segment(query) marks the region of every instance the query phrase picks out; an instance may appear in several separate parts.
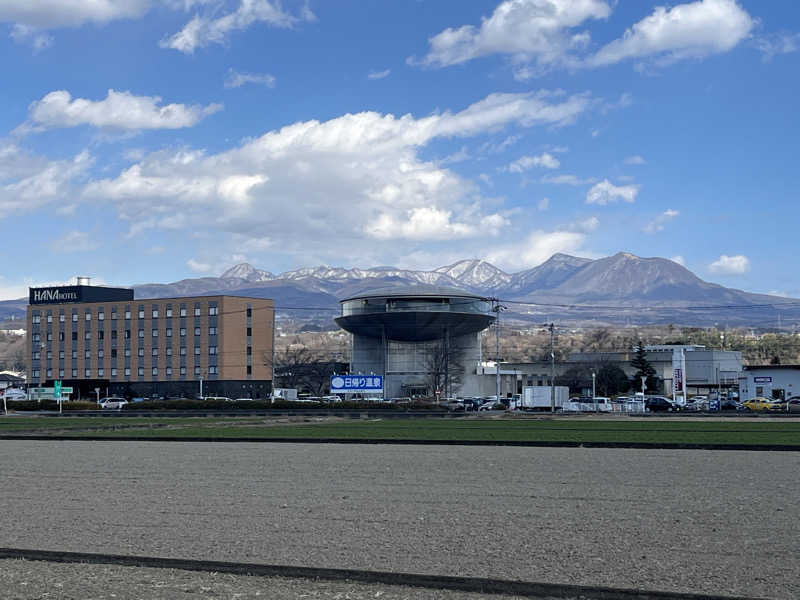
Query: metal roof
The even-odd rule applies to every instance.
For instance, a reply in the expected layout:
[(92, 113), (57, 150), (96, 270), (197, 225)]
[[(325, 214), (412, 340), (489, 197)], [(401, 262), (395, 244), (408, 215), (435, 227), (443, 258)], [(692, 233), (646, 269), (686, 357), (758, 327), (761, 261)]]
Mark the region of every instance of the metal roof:
[(423, 284), (407, 286), (390, 286), (372, 289), (357, 293), (340, 300), (342, 302), (358, 299), (379, 298), (408, 298), (449, 297), (468, 298), (478, 300), (487, 299), (483, 296), (479, 295), (456, 288)]

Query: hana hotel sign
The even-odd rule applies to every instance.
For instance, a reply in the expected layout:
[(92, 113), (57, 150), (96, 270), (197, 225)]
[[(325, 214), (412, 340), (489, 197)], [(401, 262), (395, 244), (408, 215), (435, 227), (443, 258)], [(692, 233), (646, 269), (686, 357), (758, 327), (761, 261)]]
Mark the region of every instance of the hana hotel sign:
[(39, 288), (30, 288), (29, 293), (29, 304), (45, 304), (71, 302), (79, 302), (82, 298), (80, 286), (60, 286), (62, 287)]

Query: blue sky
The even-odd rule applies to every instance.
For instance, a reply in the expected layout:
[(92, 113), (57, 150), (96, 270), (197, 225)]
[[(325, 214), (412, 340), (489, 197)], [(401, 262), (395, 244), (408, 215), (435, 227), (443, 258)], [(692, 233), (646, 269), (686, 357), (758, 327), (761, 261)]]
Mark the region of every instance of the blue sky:
[(556, 251), (597, 258), (621, 251), (676, 259), (705, 279), (746, 290), (800, 296), (800, 286), (787, 258), (798, 252), (798, 68), (800, 64), (800, 5), (794, 1), (708, 0), (669, 3), (625, 0), (390, 1), (250, 0), (46, 0), (34, 3), (0, 0), (0, 46), (3, 56), (0, 121), (0, 299), (25, 295), (27, 285), (62, 282), (82, 273), (104, 283), (128, 285), (215, 274), (243, 260), (274, 273), (314, 265), (434, 268), (465, 258), (483, 258), (510, 272), (536, 266)]

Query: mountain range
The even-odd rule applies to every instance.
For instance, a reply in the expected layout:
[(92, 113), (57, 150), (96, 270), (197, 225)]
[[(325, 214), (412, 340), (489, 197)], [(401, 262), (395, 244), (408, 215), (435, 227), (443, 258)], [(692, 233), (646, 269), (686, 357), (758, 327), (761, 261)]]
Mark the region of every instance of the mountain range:
[[(785, 324), (800, 320), (800, 302), (785, 298), (745, 292), (704, 281), (680, 264), (664, 258), (644, 258), (622, 252), (612, 256), (593, 260), (559, 253), (534, 268), (514, 273), (507, 273), (486, 261), (477, 259), (463, 260), (431, 270), (414, 270), (391, 267), (356, 268), (350, 269), (325, 266), (305, 268), (274, 274), (245, 263), (233, 266), (217, 277), (192, 278), (166, 284), (147, 284), (134, 286), (135, 298), (168, 297), (222, 293), (274, 299), (279, 312), (289, 313), (298, 321), (318, 321), (320, 326), (329, 324), (341, 298), (380, 287), (420, 284), (456, 288), (498, 299), (507, 304), (509, 317), (516, 320), (540, 323), (546, 320), (601, 323), (705, 325), (717, 323), (733, 326), (773, 327), (781, 320)], [(0, 319), (24, 309), (24, 301), (0, 302)]]

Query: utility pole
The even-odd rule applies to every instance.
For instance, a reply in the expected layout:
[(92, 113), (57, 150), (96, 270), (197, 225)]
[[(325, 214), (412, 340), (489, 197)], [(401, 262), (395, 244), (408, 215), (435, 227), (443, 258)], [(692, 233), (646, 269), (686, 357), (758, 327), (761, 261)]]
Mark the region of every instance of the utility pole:
[(551, 378), (550, 382), (551, 392), (551, 413), (555, 413), (555, 365), (554, 342), (554, 325), (552, 322), (549, 326), (551, 347), (550, 358), (551, 356)]
[(491, 298), (494, 304), (491, 310), (496, 313), (495, 329), (496, 335), (496, 401), (501, 402), (500, 393), (500, 362), (499, 341), (500, 319), (501, 311), (506, 309), (507, 307), (501, 304), (497, 298)]

